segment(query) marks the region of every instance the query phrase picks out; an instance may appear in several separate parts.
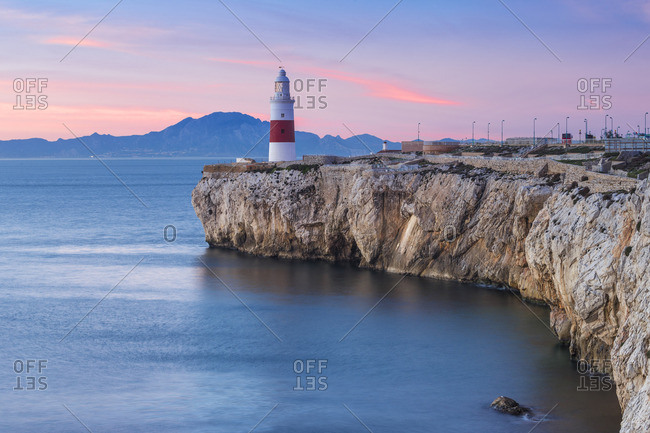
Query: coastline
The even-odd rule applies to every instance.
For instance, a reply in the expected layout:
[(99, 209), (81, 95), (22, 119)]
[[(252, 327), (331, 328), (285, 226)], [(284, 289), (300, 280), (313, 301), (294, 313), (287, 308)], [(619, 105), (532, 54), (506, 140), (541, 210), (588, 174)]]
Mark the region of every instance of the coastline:
[(588, 181), (575, 181), (581, 173), (555, 171), (552, 163), (533, 175), (540, 165), (536, 161), (526, 173), (514, 173), (486, 158), (483, 167), (443, 160), (436, 164), (427, 159), (416, 163), (375, 158), (334, 165), (307, 164), (237, 171), (208, 167), (193, 193), (193, 206), (204, 226), (208, 244), (263, 256), (351, 262), (363, 267), (397, 273), (504, 286), (520, 292), (523, 298), (548, 305), (551, 310), (550, 325), (560, 341), (569, 345), (572, 358), (612, 371), (624, 417), (621, 431), (626, 433), (649, 428), (650, 400), (645, 390), (648, 365), (644, 327), (648, 322), (648, 299), (645, 271), (650, 260), (646, 248), (650, 241), (650, 213), (645, 210), (650, 200), (650, 191), (645, 181), (628, 190), (618, 190), (590, 173)]

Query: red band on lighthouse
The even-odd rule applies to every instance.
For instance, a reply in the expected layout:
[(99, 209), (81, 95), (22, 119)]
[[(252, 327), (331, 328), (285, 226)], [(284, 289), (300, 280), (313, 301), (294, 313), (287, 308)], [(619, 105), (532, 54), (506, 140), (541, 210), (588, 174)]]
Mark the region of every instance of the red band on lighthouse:
[(295, 143), (294, 120), (272, 120), (271, 123), (270, 142)]

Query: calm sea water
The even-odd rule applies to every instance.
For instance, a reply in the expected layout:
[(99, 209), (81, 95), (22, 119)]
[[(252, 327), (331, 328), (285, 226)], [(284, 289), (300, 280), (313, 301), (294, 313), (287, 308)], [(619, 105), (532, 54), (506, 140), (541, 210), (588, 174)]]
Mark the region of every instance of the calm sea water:
[[(621, 419), (614, 391), (579, 391), (581, 377), (549, 331), (529, 310), (546, 322), (549, 314), (543, 307), (525, 306), (510, 293), (470, 285), (406, 277), (368, 316), (349, 331), (401, 277), (325, 263), (303, 263), (250, 257), (231, 251), (206, 249), (202, 228), (191, 207), (190, 195), (205, 161), (196, 160), (109, 160), (105, 161), (148, 207), (144, 206), (97, 161), (0, 161), (0, 431), (15, 432), (261, 432), (486, 432), (529, 432), (540, 418), (551, 411), (534, 432), (616, 432)], [(498, 395), (507, 395), (535, 408), (536, 419), (513, 418), (495, 413), (488, 405)], [(27, 374), (27, 360), (37, 361)]]

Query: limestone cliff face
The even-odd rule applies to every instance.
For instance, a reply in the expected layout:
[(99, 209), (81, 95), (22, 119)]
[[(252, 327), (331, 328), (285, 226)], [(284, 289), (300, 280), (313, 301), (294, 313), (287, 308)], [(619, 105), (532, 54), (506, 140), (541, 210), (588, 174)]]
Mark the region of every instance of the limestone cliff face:
[(637, 192), (630, 194), (598, 194), (576, 201), (576, 194), (559, 193), (552, 196), (538, 215), (526, 240), (526, 255), (536, 283), (544, 287), (545, 297), (552, 309), (552, 317), (560, 317), (570, 340), (572, 354), (588, 360), (611, 361), (611, 367), (623, 413), (622, 432), (650, 432), (650, 384), (647, 380), (649, 363), (650, 276), (648, 272), (650, 261), (650, 189), (646, 183)]
[(545, 181), (524, 176), (511, 177), (481, 169), (472, 171), (466, 167), (398, 172), (384, 169), (371, 169), (367, 166), (325, 166), (304, 174), (296, 170), (282, 170), (272, 174), (254, 173), (219, 175), (204, 178), (194, 191), (193, 204), (206, 230), (206, 239), (210, 245), (232, 247), (255, 254), (288, 258), (353, 261), (364, 267), (429, 276), (475, 281), (502, 282), (519, 289), (529, 278), (524, 249), (525, 239), (535, 217), (553, 190)]
[(551, 309), (551, 324), (560, 339), (570, 344), (572, 356), (603, 366), (609, 360), (624, 416), (621, 432), (650, 432), (650, 384), (647, 380), (650, 321), (650, 277), (647, 271), (650, 260), (650, 189), (645, 183), (636, 192), (590, 194), (584, 189), (569, 189), (556, 178), (508, 174), (456, 164), (396, 169), (350, 164), (277, 170), (272, 172), (208, 172), (193, 191), (192, 202), (211, 246), (235, 248), (253, 254), (287, 258), (350, 261), (364, 267), (423, 276), (500, 284), (520, 291), (525, 298), (547, 303)]
[(533, 281), (541, 287), (546, 301), (552, 308), (551, 318), (559, 323), (565, 338), (570, 341), (572, 354), (577, 357), (600, 363), (611, 367), (623, 413), (622, 432), (650, 432), (650, 384), (647, 380), (648, 375), (650, 299), (648, 270), (650, 263), (650, 215), (648, 211), (650, 200), (650, 189), (645, 184), (639, 191), (632, 194), (598, 194), (577, 200), (575, 194), (558, 193), (551, 196), (537, 217), (526, 240), (526, 257), (534, 276)]

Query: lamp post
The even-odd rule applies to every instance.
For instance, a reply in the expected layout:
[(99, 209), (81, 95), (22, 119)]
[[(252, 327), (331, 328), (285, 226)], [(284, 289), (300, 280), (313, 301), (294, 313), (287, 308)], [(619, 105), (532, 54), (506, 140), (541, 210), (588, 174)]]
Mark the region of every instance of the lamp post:
[(567, 142), (568, 145), (569, 136), (568, 135), (568, 121), (570, 117), (571, 116), (567, 116), (566, 119), (565, 134)]
[(536, 122), (537, 118), (535, 116), (534, 121), (533, 138), (533, 146), (537, 145), (536, 144)]
[(561, 129), (559, 121), (556, 126), (557, 126), (558, 130), (558, 144), (561, 144)]
[(476, 121), (473, 121), (472, 124), (472, 145), (475, 145), (475, 136), (474, 132), (475, 126)]
[(648, 112), (646, 112), (645, 115), (644, 130), (644, 134), (645, 134), (649, 133), (647, 131), (647, 120)]
[(420, 124), (422, 123), (418, 123), (418, 141), (420, 141)]
[(584, 119), (585, 125), (585, 143), (587, 143), (588, 127), (588, 120), (586, 119)]
[(501, 146), (505, 145), (504, 144), (504, 136), (503, 138), (504, 124), (505, 120), (502, 120), (501, 125)]
[(490, 121), (487, 126), (487, 139), (489, 145), (490, 137), (489, 139), (490, 135)]

